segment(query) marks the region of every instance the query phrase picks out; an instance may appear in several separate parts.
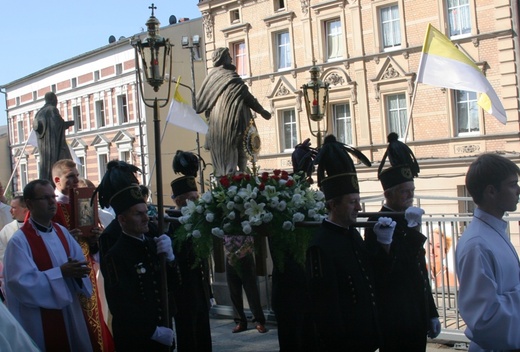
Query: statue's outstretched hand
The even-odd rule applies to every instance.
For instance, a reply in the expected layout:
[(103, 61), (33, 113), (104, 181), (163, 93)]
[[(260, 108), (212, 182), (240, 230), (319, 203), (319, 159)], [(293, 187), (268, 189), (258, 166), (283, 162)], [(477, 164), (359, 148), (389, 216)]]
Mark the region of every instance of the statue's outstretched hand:
[(272, 116), (271, 113), (266, 110), (264, 110), (261, 114), (261, 115), (264, 119), (269, 120), (271, 117)]

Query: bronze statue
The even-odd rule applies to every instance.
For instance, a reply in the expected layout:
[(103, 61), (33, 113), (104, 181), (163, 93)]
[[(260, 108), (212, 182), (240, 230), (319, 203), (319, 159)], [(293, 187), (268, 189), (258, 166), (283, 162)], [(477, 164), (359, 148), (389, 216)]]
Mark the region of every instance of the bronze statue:
[(217, 48), (213, 55), (212, 59), (214, 67), (208, 74), (203, 82), (196, 99), (197, 113), (204, 112), (209, 122), (209, 130), (207, 135), (205, 148), (210, 150), (215, 176), (221, 176), (234, 173), (238, 170), (242, 172), (246, 171), (247, 159), (243, 144), (244, 133), (253, 118), (251, 110), (255, 111), (267, 120), (271, 118), (271, 114), (260, 105), (257, 100), (249, 91), (245, 83), (236, 72), (236, 68), (233, 64), (228, 48)]
[(36, 113), (33, 123), (33, 128), (38, 138), (38, 147), (40, 155), (40, 161), (39, 178), (48, 180), (52, 182), (52, 167), (55, 162), (62, 159), (73, 159), (65, 139), (65, 133), (66, 129), (74, 125), (74, 121), (64, 121), (57, 108), (58, 99), (55, 93), (48, 91), (45, 95), (45, 105)]

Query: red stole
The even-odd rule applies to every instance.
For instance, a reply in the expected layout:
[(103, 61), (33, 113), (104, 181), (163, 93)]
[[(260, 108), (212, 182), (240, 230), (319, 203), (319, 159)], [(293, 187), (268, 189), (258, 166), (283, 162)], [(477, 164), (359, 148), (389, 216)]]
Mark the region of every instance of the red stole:
[[(58, 309), (52, 309), (40, 308), (46, 351), (70, 351), (67, 332), (65, 324), (62, 310)], [(38, 235), (30, 222), (27, 220), (21, 228), (30, 246), (34, 262), (40, 271), (44, 271), (53, 268), (52, 262), (42, 237)], [(70, 256), (70, 248), (60, 227), (53, 222), (52, 224), (65, 250), (68, 257)]]

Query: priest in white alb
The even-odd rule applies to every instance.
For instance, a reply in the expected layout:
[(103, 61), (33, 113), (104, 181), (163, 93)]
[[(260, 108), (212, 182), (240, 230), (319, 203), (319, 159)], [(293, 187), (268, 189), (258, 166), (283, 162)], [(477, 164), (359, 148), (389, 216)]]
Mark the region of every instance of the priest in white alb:
[(88, 275), (90, 270), (87, 266), (80, 246), (65, 228), (51, 221), (57, 209), (55, 193), (50, 181), (38, 179), (26, 184), (23, 195), (31, 216), (12, 237), (7, 246), (4, 258), (4, 276), (8, 308), (42, 351), (65, 351), (86, 352), (93, 351), (79, 299), (80, 295), (91, 296), (92, 288)]

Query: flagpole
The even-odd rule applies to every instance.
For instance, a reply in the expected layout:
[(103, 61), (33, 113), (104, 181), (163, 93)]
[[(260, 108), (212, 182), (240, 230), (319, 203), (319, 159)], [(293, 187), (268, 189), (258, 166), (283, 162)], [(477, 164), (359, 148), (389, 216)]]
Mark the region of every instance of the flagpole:
[[(195, 80), (195, 72), (194, 68), (195, 54), (193, 46), (190, 49), (190, 55), (191, 73), (192, 87), (191, 92), (192, 102), (192, 106), (195, 111), (197, 111), (196, 103)], [(201, 190), (201, 193), (204, 193), (204, 181), (202, 164), (199, 159), (199, 178)], [(199, 132), (196, 132), (196, 138), (197, 154), (200, 159), (200, 137)]]
[(408, 116), (407, 127), (405, 131), (404, 139), (404, 143), (406, 143), (409, 130), (411, 125), (412, 117), (412, 111), (414, 106), (417, 90), (418, 83), (419, 82), (415, 81), (414, 86), (410, 108), (408, 112)]
[[(201, 193), (204, 193), (204, 179), (203, 172), (205, 168), (200, 160), (201, 156), (200, 157), (201, 152), (200, 145), (200, 135), (198, 131), (196, 131), (196, 139), (197, 155), (199, 159), (199, 181), (201, 189)], [(180, 76), (179, 80), (173, 79), (171, 81), (175, 83), (186, 88), (190, 91), (192, 100), (192, 108), (196, 113), (196, 101), (195, 82), (194, 71), (192, 68), (192, 80), (193, 88), (187, 85), (180, 82)], [(191, 62), (193, 66), (193, 59)], [(177, 86), (175, 92), (177, 92)]]
[[(191, 91), (193, 96), (193, 91), (191, 87), (180, 82), (180, 79), (178, 82), (174, 77), (170, 80), (177, 85), (183, 86)], [(166, 130), (169, 120), (167, 119), (160, 138), (161, 144), (163, 140), (165, 135)], [(149, 179), (151, 183), (151, 178), (155, 170), (155, 166), (156, 162), (154, 161), (152, 165), (149, 178)], [(197, 146), (199, 149), (198, 140), (198, 131), (197, 134)], [(177, 86), (175, 91), (177, 91)], [(172, 103), (173, 105), (173, 100)], [(199, 154), (200, 156), (200, 151)]]
[[(15, 173), (16, 173), (16, 169), (17, 170), (21, 160), (21, 157), (19, 157), (16, 164), (14, 169), (9, 179), (7, 184), (4, 189), (4, 193), (3, 195), (5, 196), (10, 184), (11, 183)], [(30, 138), (31, 133), (35, 130), (31, 130), (31, 132), (25, 142), (22, 150), (20, 154), (23, 154), (25, 150), (27, 145)]]
[[(153, 174), (154, 174), (156, 164), (156, 160), (154, 160), (154, 161), (151, 168), (149, 178), (149, 182), (147, 186), (150, 187)], [(165, 135), (166, 130), (168, 123), (168, 119), (164, 125), (162, 133), (160, 139), (160, 143), (162, 143)]]

